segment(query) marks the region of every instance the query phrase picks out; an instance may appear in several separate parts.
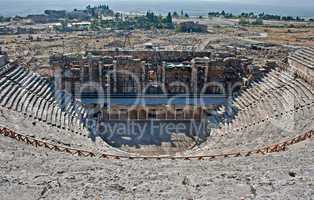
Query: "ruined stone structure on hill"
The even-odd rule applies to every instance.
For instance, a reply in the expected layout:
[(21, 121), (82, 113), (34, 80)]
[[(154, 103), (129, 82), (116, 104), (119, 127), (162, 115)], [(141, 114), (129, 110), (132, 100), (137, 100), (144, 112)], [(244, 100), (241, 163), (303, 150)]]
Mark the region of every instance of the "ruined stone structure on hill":
[[(133, 105), (135, 101), (128, 101), (128, 97), (139, 97), (143, 96), (145, 102), (150, 108), (145, 110), (145, 119), (156, 114), (150, 114), (150, 109), (153, 113), (157, 110), (162, 110), (162, 106), (168, 104), (169, 97), (176, 96), (185, 97), (185, 99), (175, 99), (173, 103), (175, 107), (173, 112), (178, 113), (182, 111), (185, 113), (183, 119), (199, 119), (202, 114), (191, 114), (190, 111), (192, 105), (199, 107), (191, 113), (195, 112), (199, 109), (204, 110), (203, 106), (211, 109), (224, 103), (224, 98), (233, 91), (228, 87), (234, 83), (242, 81), (241, 73), (248, 71), (251, 60), (244, 58), (237, 58), (236, 56), (225, 53), (215, 53), (207, 51), (200, 52), (184, 51), (151, 51), (147, 50), (139, 51), (121, 51), (117, 52), (108, 50), (99, 52), (87, 52), (86, 55), (56, 55), (50, 57), (50, 63), (53, 69), (57, 72), (56, 76), (59, 89), (67, 91), (76, 97), (84, 99), (87, 105), (89, 99), (95, 104), (91, 99), (95, 98), (120, 97), (124, 99), (118, 103), (110, 102), (113, 106), (116, 104)], [(115, 119), (117, 114), (121, 120), (133, 118), (139, 114), (130, 114), (134, 112), (134, 109), (129, 110), (129, 114), (119, 114), (115, 113), (114, 108), (110, 110), (116, 114), (110, 114), (109, 119)], [(190, 96), (200, 95), (204, 96), (205, 105), (197, 105)], [(148, 97), (160, 97), (159, 101)], [(119, 112), (124, 113), (126, 109), (122, 107)], [(220, 101), (213, 96), (221, 96)], [(140, 108), (136, 106), (137, 112), (140, 112)], [(172, 119), (172, 117), (165, 117), (164, 119)], [(173, 119), (182, 118), (181, 115)], [(163, 119), (163, 117), (158, 117), (155, 119)], [(158, 116), (164, 116), (164, 114), (158, 114)], [(142, 117), (138, 117), (135, 119), (142, 119)], [(120, 116), (130, 116), (125, 118)]]

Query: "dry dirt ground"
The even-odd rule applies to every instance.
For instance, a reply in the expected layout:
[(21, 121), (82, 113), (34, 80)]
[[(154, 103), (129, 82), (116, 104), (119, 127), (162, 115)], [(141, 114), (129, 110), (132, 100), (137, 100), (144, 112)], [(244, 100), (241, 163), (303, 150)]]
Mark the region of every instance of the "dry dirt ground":
[(312, 140), (298, 144), (292, 147), (286, 152), (274, 154), (263, 157), (233, 158), (215, 161), (173, 161), (169, 160), (161, 161), (111, 160), (102, 160), (73, 157), (61, 153), (49, 152), (43, 149), (37, 149), (1, 136), (0, 141), (0, 191), (1, 199), (7, 200), (54, 199), (66, 200), (83, 199), (192, 199), (253, 199), (297, 199), (310, 200), (314, 197), (314, 141)]
[(280, 45), (285, 45), (306, 46), (313, 46), (314, 44), (314, 29), (313, 27), (301, 28), (272, 28), (266, 27), (254, 28), (254, 27), (250, 29), (250, 31), (257, 32), (263, 32), (267, 33), (267, 37), (259, 39), (262, 41)]

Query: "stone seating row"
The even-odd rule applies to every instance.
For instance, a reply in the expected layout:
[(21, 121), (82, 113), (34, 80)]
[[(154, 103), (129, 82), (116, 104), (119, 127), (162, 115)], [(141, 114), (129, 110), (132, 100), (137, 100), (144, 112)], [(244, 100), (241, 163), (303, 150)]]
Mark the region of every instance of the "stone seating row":
[[(313, 92), (307, 83), (299, 79), (294, 79), (292, 75), (287, 72), (272, 71), (259, 82), (254, 83), (250, 89), (242, 93), (244, 95), (234, 99), (231, 107), (233, 115), (229, 121), (225, 119), (219, 127), (222, 132), (238, 132), (255, 125), (266, 121), (276, 116), (281, 116), (298, 109), (307, 108), (313, 105)], [(221, 108), (220, 112), (224, 111)], [(253, 92), (253, 95), (249, 94)]]
[(65, 92), (55, 90), (53, 85), (47, 80), (21, 67), (17, 67), (10, 71), (2, 67), (0, 70), (1, 74), (0, 79), (0, 106), (23, 113), (26, 117), (45, 122), (50, 125), (53, 126), (80, 134), (87, 134), (85, 123), (87, 117), (85, 109), (72, 98), (64, 93)]

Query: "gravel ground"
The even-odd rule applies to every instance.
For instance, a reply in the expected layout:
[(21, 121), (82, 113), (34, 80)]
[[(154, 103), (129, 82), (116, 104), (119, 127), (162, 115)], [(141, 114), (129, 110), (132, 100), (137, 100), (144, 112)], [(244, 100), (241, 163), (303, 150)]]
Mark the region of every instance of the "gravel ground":
[(314, 198), (314, 144), (313, 140), (301, 143), (291, 147), (287, 152), (277, 153), (262, 157), (235, 158), (213, 161), (172, 161), (168, 160), (160, 161), (148, 160), (144, 161), (128, 160), (100, 160), (88, 158), (80, 158), (54, 152), (48, 152), (44, 149), (36, 149), (32, 147), (1, 136), (0, 141), (0, 191), (1, 199), (7, 200), (52, 199), (72, 200), (77, 199), (186, 199), (253, 199), (300, 199), (309, 200)]
[(46, 123), (30, 118), (26, 118), (21, 114), (17, 112), (13, 111), (9, 111), (0, 107), (0, 126), (5, 127), (28, 136), (32, 136), (38, 139), (48, 141), (55, 144), (76, 148), (95, 151), (105, 151), (110, 153), (121, 154), (126, 154), (118, 149), (113, 148), (106, 144), (98, 137), (95, 143), (90, 140), (86, 135), (86, 137), (47, 125)]

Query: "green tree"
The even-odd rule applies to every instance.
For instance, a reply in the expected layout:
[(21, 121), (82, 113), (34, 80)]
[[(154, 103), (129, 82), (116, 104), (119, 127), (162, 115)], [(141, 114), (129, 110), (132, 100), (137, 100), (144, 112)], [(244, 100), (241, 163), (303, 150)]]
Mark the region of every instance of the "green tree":
[(178, 18), (179, 16), (177, 12), (175, 10), (172, 15), (174, 18)]
[(172, 14), (169, 12), (166, 18), (166, 23), (172, 23)]
[(120, 20), (121, 15), (118, 11), (116, 14), (115, 12), (115, 20), (118, 21)]

